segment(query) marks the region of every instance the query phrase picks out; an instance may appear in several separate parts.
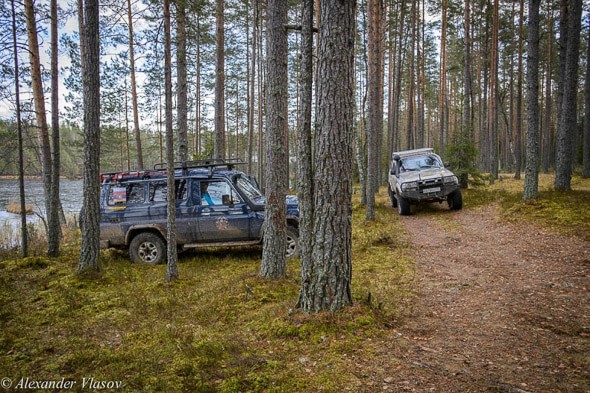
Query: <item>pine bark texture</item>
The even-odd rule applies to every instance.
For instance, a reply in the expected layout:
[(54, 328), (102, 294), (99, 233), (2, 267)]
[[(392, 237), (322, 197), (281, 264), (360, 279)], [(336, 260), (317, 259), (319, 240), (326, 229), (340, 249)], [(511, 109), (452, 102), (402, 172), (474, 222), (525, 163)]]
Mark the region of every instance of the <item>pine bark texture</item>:
[(367, 177), (366, 192), (367, 199), (366, 220), (375, 220), (375, 195), (378, 191), (379, 183), (379, 162), (380, 158), (379, 137), (383, 132), (383, 116), (382, 99), (380, 98), (381, 88), (383, 81), (381, 77), (382, 60), (382, 30), (381, 25), (383, 4), (381, 0), (368, 0), (367, 6), (368, 10), (368, 93), (367, 140)]
[(224, 0), (217, 0), (216, 17), (216, 70), (215, 93), (215, 131), (214, 154), (214, 158), (225, 158), (225, 69), (225, 53), (224, 30)]
[(310, 279), (310, 271), (313, 235), (313, 192), (314, 188), (313, 181), (313, 168), (312, 131), (311, 127), (312, 115), (313, 71), (313, 0), (304, 0), (302, 5), (301, 60), (300, 83), (299, 95), (301, 103), (298, 122), (297, 149), (297, 163), (298, 195), (300, 215), (299, 230), (299, 239), (302, 282), (308, 283)]
[(177, 45), (177, 94), (178, 138), (178, 156), (179, 160), (184, 161), (188, 160), (188, 107), (187, 84), (187, 61), (186, 44), (187, 40), (186, 33), (186, 8), (184, 0), (178, 0), (176, 4), (177, 13), (176, 17), (177, 33), (176, 37)]
[(100, 184), (99, 180), (100, 168), (100, 100), (99, 58), (100, 54), (99, 41), (99, 7), (98, 0), (84, 0), (84, 29), (83, 38), (86, 54), (85, 63), (83, 99), (84, 115), (84, 158), (83, 181), (83, 204), (81, 216), (82, 231), (81, 253), (78, 264), (78, 273), (84, 273), (98, 272), (99, 268), (98, 264), (100, 240), (100, 221), (99, 206)]
[(583, 137), (583, 168), (582, 175), (585, 179), (590, 177), (590, 14), (589, 16), (588, 37), (586, 69), (585, 84), (584, 88), (585, 102), (584, 132)]
[(48, 248), (48, 256), (56, 256), (56, 248), (55, 240), (59, 240), (59, 235), (56, 239), (54, 232), (59, 225), (59, 221), (55, 222), (52, 220), (56, 217), (52, 213), (53, 209), (52, 200), (52, 163), (51, 150), (44, 95), (42, 81), (38, 39), (37, 34), (37, 27), (34, 8), (32, 0), (26, 0), (24, 3), (28, 36), (29, 44), (29, 55), (31, 70), (31, 82), (33, 93), (34, 105), (37, 127), (37, 132), (44, 190), (45, 204), (45, 211), (47, 218), (47, 226), (48, 232), (52, 232), (50, 237), (53, 243)]
[(515, 137), (514, 145), (515, 143), (515, 179), (520, 179), (521, 177), (522, 160), (521, 147), (522, 123), (522, 111), (523, 107), (522, 103), (523, 83), (523, 52), (524, 30), (524, 0), (520, 0), (519, 17), (518, 63), (517, 78), (516, 118)]
[(170, 0), (164, 0), (164, 24), (165, 52), (164, 56), (165, 64), (165, 106), (166, 140), (166, 159), (168, 168), (167, 175), (167, 262), (166, 279), (171, 281), (178, 277), (176, 231), (176, 209), (175, 186), (174, 159), (173, 134), (172, 101), (172, 94), (171, 35)]
[(137, 164), (139, 169), (144, 169), (143, 154), (141, 135), (139, 125), (138, 102), (136, 83), (135, 66), (134, 39), (133, 24), (131, 4), (131, 0), (127, 0), (128, 20), (129, 46), (130, 75), (131, 79), (132, 106), (134, 125), (134, 132), (137, 154)]
[(538, 198), (539, 133), (539, 83), (538, 79), (539, 57), (539, 16), (540, 0), (529, 0), (529, 13), (527, 47), (527, 93), (526, 97), (527, 103), (527, 138), (526, 161), (524, 191), (523, 200)]
[(302, 283), (301, 298), (301, 307), (304, 312), (338, 311), (352, 303), (351, 285), (352, 269), (351, 231), (352, 209), (351, 199), (352, 191), (352, 144), (353, 138), (354, 82), (355, 0), (327, 0), (320, 3), (320, 33), (318, 53), (318, 76), (317, 97), (318, 101), (316, 147), (316, 166), (314, 184), (314, 242), (310, 272), (310, 281)]
[(288, 55), (288, 49), (286, 29), (288, 4), (286, 0), (268, 0), (268, 33), (267, 64), (268, 70), (267, 99), (266, 170), (266, 193), (265, 225), (260, 276), (270, 279), (283, 278), (286, 273), (286, 209), (285, 198), (288, 185), (288, 173), (287, 169), (288, 157), (287, 137), (288, 71), (287, 67)]
[(573, 146), (577, 131), (577, 98), (578, 66), (581, 28), (582, 0), (570, 0), (568, 4), (567, 47), (565, 57), (565, 74), (562, 75), (563, 79), (563, 96), (561, 106), (559, 110), (561, 114), (557, 135), (556, 168), (555, 189), (564, 191), (571, 190), (571, 180), (574, 154)]
[(15, 95), (18, 147), (19, 159), (18, 157), (19, 185), (19, 197), (20, 207), (21, 229), (21, 254), (24, 259), (28, 256), (28, 232), (27, 228), (24, 177), (24, 160), (23, 135), (21, 115), (20, 94), (20, 86), (19, 65), (18, 54), (17, 31), (16, 23), (15, 0), (11, 0), (12, 33), (13, 43), (13, 48)]
[(55, 257), (59, 256), (60, 247), (61, 233), (60, 212), (61, 208), (60, 197), (60, 141), (59, 118), (59, 84), (58, 75), (59, 71), (58, 64), (58, 43), (59, 39), (58, 32), (58, 13), (57, 0), (51, 0), (50, 9), (51, 7), (51, 112), (51, 145), (54, 147), (51, 150), (51, 174), (49, 196), (48, 224), (49, 229), (48, 234), (48, 256)]

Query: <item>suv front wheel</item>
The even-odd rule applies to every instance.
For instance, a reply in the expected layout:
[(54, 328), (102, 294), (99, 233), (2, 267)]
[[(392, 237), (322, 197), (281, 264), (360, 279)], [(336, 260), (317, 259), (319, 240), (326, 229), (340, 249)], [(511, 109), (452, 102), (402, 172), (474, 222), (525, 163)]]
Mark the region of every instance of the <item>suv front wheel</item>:
[(409, 201), (405, 198), (399, 195), (397, 197), (397, 206), (399, 215), (410, 215), (410, 205)]
[(158, 264), (163, 262), (166, 257), (166, 247), (165, 243), (161, 237), (153, 233), (147, 232), (142, 232), (133, 238), (129, 247), (129, 253), (132, 260), (137, 263)]

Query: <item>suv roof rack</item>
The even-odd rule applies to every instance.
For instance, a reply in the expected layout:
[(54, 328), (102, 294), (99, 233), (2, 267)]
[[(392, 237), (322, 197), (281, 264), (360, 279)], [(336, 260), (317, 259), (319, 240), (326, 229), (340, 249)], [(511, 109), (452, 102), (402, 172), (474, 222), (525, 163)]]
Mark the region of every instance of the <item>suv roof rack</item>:
[[(208, 168), (211, 174), (215, 168), (222, 168), (224, 167), (228, 170), (233, 170), (236, 165), (243, 165), (247, 163), (238, 158), (226, 159), (212, 158), (210, 159), (196, 160), (182, 161), (174, 163), (174, 169), (176, 170), (180, 169), (184, 172), (190, 169)], [(154, 164), (154, 171), (164, 171), (168, 170), (166, 162)]]
[(409, 150), (394, 152), (392, 154), (392, 159), (396, 155), (400, 157), (406, 157), (428, 153), (434, 153), (434, 149), (432, 148), (421, 148), (417, 149)]
[(159, 171), (153, 170), (147, 169), (149, 170), (140, 170), (124, 171), (101, 173), (100, 176), (100, 182), (102, 183), (106, 181), (111, 182), (116, 182), (124, 180), (132, 180), (139, 179), (143, 180), (148, 179), (155, 175), (159, 175), (163, 174)]

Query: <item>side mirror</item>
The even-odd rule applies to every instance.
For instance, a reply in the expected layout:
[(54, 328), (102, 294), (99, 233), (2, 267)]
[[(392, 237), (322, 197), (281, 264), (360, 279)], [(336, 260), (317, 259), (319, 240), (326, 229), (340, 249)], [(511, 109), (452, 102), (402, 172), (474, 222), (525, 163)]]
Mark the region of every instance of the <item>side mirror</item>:
[(394, 154), (396, 155), (392, 155), (394, 156), (392, 157), (394, 161), (398, 161), (402, 158), (397, 154)]
[(230, 200), (230, 195), (225, 194), (223, 195), (222, 196), (222, 204), (228, 206), (233, 205), (231, 198)]

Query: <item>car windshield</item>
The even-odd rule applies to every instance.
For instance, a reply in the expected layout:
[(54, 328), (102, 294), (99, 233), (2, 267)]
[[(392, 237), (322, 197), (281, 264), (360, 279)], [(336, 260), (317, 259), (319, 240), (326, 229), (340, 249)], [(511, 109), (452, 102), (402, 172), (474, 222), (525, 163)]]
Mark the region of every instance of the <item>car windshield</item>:
[(437, 156), (433, 155), (426, 155), (424, 156), (418, 156), (410, 157), (402, 159), (402, 169), (408, 171), (414, 171), (429, 168), (438, 168), (442, 167), (442, 164)]
[(249, 199), (254, 202), (259, 199), (264, 197), (255, 185), (250, 182), (247, 178), (243, 177), (239, 177), (236, 183), (239, 188), (245, 195)]

